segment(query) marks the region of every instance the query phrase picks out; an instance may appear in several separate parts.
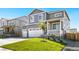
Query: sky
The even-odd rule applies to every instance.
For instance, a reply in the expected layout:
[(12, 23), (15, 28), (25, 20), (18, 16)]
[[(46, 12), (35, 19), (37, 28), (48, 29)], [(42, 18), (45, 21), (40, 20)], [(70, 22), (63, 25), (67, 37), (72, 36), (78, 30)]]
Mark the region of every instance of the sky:
[[(0, 18), (4, 18), (9, 19), (15, 18), (28, 15), (29, 14), (35, 9), (37, 8), (0, 8)], [(79, 8), (38, 8), (39, 10), (48, 11), (46, 12), (55, 11), (62, 10), (66, 10), (70, 19), (70, 24), (71, 28), (77, 28), (78, 32), (79, 30)]]

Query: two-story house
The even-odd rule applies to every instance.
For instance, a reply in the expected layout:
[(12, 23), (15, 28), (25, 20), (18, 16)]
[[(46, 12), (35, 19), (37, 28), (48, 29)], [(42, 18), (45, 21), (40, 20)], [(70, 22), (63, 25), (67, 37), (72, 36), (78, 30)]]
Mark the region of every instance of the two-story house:
[(24, 20), (24, 17), (26, 20), (26, 17), (25, 16), (21, 16), (23, 17), (19, 17), (14, 19), (9, 19), (1, 18), (0, 21), (0, 35), (3, 35), (11, 37), (14, 36), (12, 37), (19, 36), (21, 37), (22, 35), (22, 29), (24, 25), (25, 27), (26, 22), (22, 20)]
[(52, 35), (52, 34), (60, 36), (63, 36), (66, 32), (68, 28), (69, 30), (70, 26), (70, 20), (66, 11), (62, 10), (64, 11), (59, 11), (47, 12), (40, 10), (36, 9), (32, 11), (29, 15), (20, 17), (13, 19), (8, 19), (10, 20), (4, 19), (5, 18), (0, 19), (0, 35), (3, 34), (11, 36), (13, 35), (17, 36), (28, 37), (39, 37), (44, 34), (43, 33), (43, 32), (41, 28), (39, 28), (39, 22), (41, 21), (46, 23), (47, 27), (47, 35)]
[(34, 10), (28, 15), (26, 20), (29, 22), (26, 26), (25, 25), (22, 31), (23, 37), (28, 37), (26, 36), (33, 37), (38, 37), (42, 35), (43, 33), (42, 29), (39, 28), (39, 24), (37, 24), (41, 21), (45, 22), (47, 25), (47, 35), (51, 35), (52, 34), (60, 36), (63, 36), (66, 32), (66, 30), (70, 28), (70, 20), (66, 11), (63, 10), (63, 11), (47, 12), (42, 11), (37, 9)]

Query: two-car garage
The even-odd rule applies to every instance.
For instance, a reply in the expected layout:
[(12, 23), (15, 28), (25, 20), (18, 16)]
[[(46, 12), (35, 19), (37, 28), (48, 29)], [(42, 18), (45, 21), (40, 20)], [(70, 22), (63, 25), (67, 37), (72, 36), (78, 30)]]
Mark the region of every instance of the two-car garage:
[(28, 30), (26, 29), (22, 29), (22, 36), (24, 37), (28, 37), (26, 36), (31, 37), (40, 37), (43, 33), (43, 31), (39, 28), (29, 28)]

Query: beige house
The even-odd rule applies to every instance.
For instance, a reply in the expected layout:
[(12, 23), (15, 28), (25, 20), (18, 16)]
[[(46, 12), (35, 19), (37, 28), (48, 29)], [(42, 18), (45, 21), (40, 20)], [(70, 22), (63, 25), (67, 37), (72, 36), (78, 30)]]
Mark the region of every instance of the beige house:
[(23, 26), (21, 25), (24, 25), (24, 22), (21, 20), (16, 19), (18, 18), (14, 19), (7, 19), (1, 18), (0, 21), (1, 19), (0, 24), (0, 28), (1, 32), (0, 30), (0, 35), (13, 36), (13, 37), (16, 36), (22, 36), (22, 35), (21, 31), (23, 30), (21, 30)]
[(15, 36), (19, 36), (28, 37), (26, 36), (33, 37), (38, 37), (42, 35), (43, 33), (42, 29), (40, 29), (38, 25), (39, 21), (42, 21), (46, 23), (47, 25), (47, 35), (51, 35), (52, 34), (60, 36), (63, 36), (67, 30), (68, 29), (70, 28), (70, 20), (66, 11), (62, 10), (64, 11), (57, 11), (51, 12), (47, 12), (40, 10), (36, 9), (32, 11), (29, 15), (20, 17), (14, 19), (6, 20), (3, 18), (1, 19), (0, 24), (0, 31), (3, 31), (4, 34), (7, 35), (5, 34), (10, 35), (14, 35), (15, 33)]
[[(47, 25), (47, 35), (52, 35), (53, 33), (54, 35), (63, 36), (70, 27), (70, 20), (66, 11), (63, 10), (63, 11), (45, 12), (45, 11), (37, 10), (37, 9), (34, 10), (27, 16), (29, 21), (29, 23), (24, 30), (27, 29), (27, 27), (29, 28), (28, 31), (29, 34), (28, 35), (29, 37), (37, 37), (37, 36), (41, 36), (43, 34), (41, 29), (39, 29), (38, 25), (39, 21), (43, 21), (43, 22), (46, 22)], [(27, 34), (27, 30), (26, 30), (26, 33), (24, 32), (25, 34)], [(29, 30), (30, 29), (30, 30)], [(27, 36), (27, 35), (26, 35)]]

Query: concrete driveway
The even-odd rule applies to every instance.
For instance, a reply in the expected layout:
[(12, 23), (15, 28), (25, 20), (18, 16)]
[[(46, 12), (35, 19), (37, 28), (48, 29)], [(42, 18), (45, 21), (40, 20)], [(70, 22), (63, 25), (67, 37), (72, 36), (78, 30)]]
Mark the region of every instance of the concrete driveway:
[[(27, 39), (19, 38), (7, 38), (5, 39), (0, 39), (0, 46), (8, 44), (17, 42), (22, 41)], [(0, 48), (0, 51), (12, 51), (4, 48)]]
[(21, 41), (25, 40), (27, 39), (19, 38), (7, 38), (5, 39), (0, 39), (0, 46), (7, 44), (8, 44)]
[(74, 41), (66, 39), (62, 40), (62, 41), (67, 44), (65, 48), (64, 47), (63, 51), (79, 51), (79, 41)]

